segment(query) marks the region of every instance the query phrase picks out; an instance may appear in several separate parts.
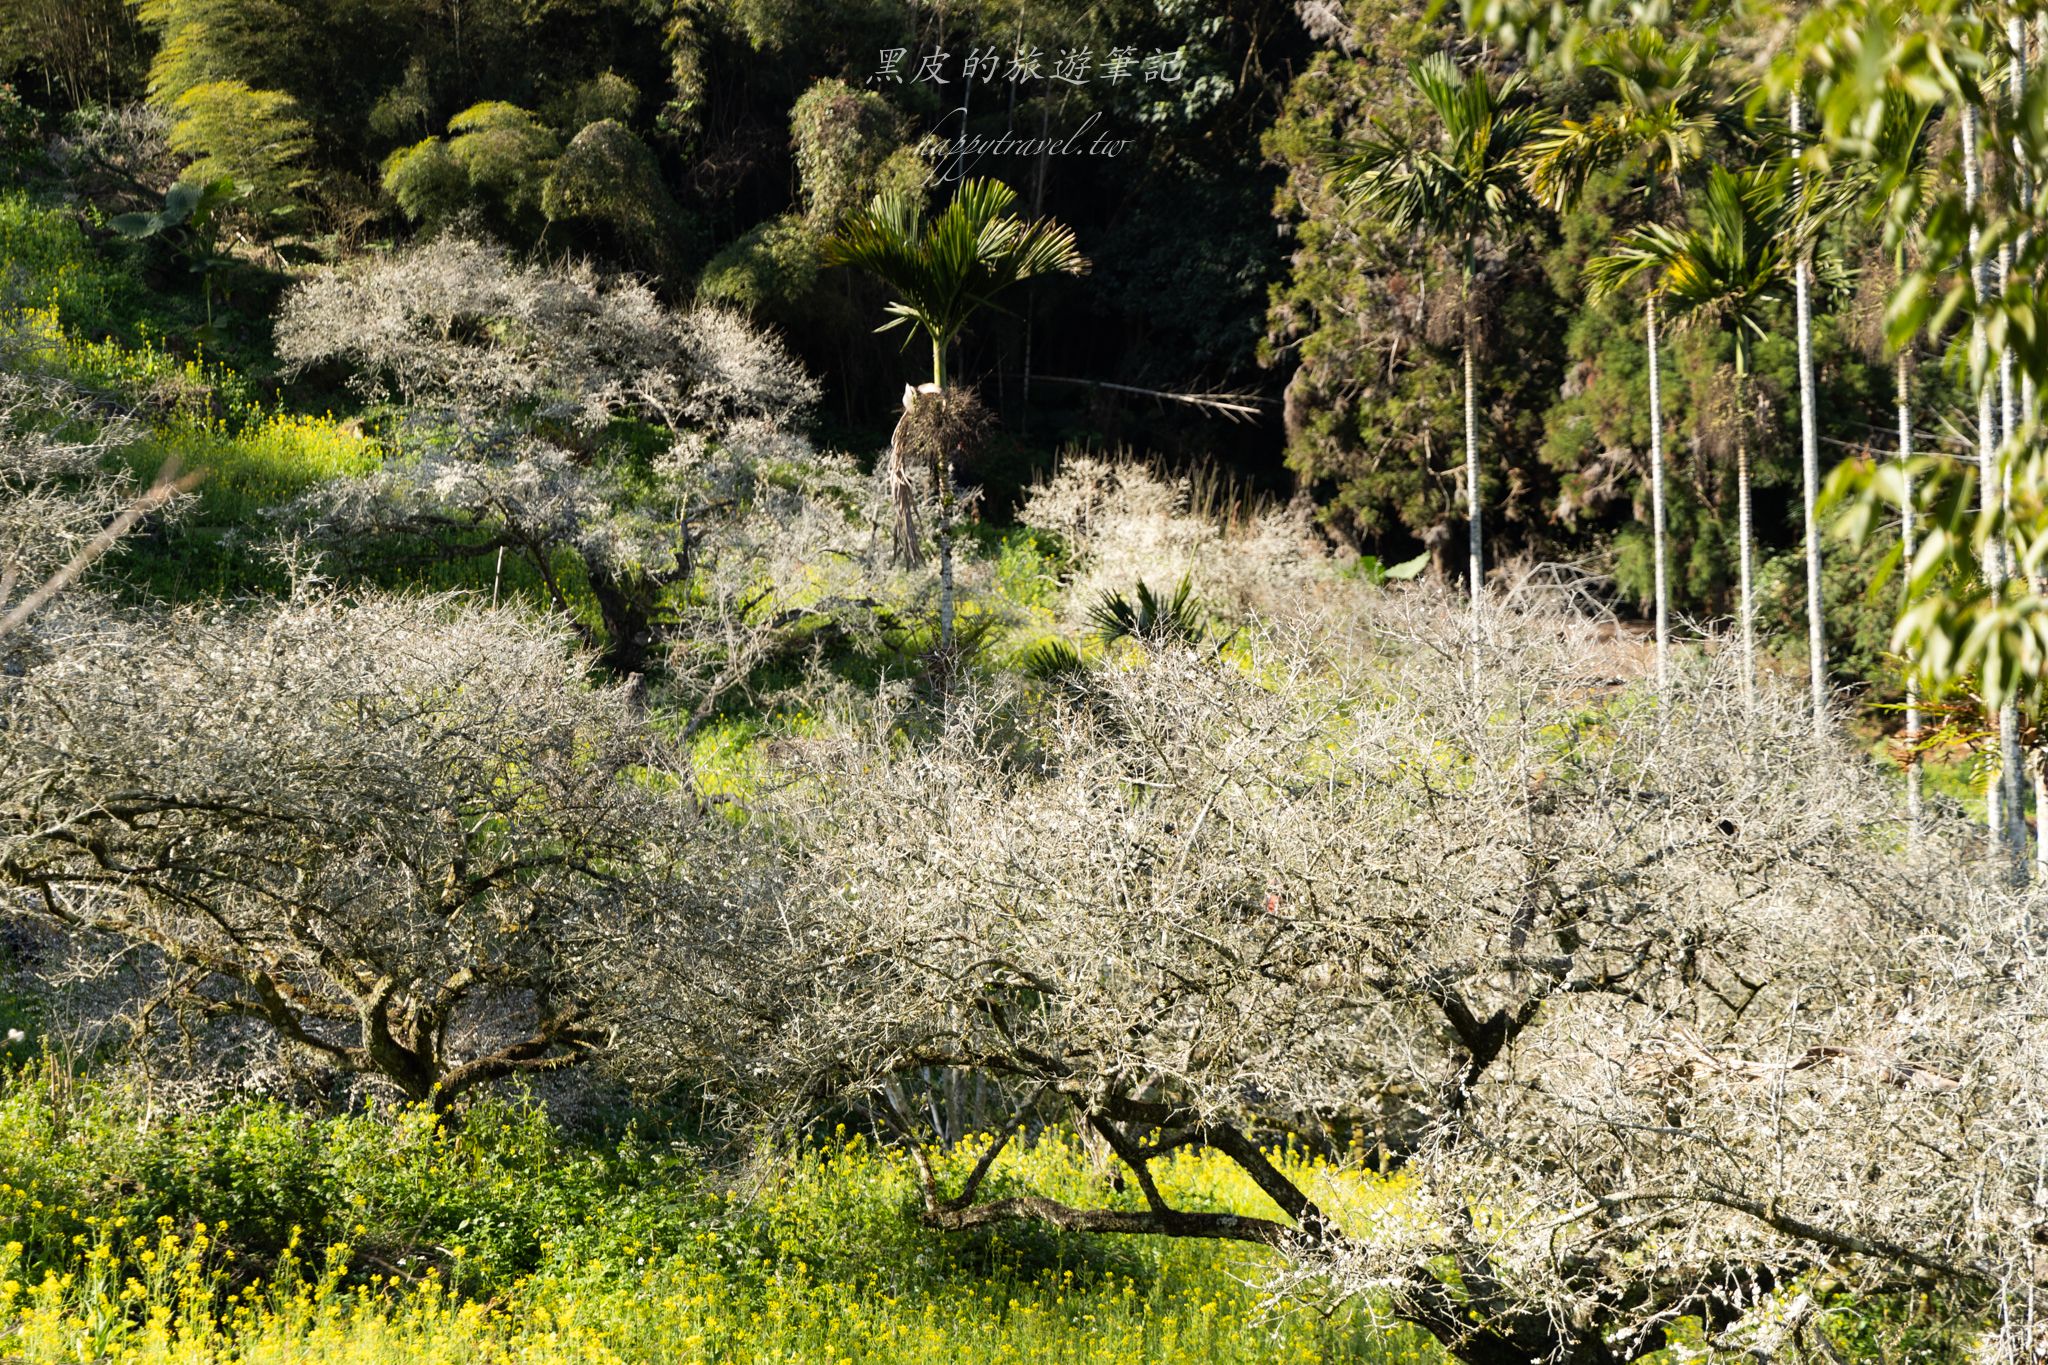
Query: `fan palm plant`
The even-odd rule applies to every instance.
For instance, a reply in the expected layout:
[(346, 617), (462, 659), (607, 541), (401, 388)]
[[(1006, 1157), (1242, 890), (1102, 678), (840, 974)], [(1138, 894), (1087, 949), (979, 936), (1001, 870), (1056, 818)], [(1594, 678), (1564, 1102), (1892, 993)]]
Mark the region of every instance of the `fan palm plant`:
[(1435, 127), (1419, 139), (1405, 139), (1375, 118), (1379, 138), (1359, 141), (1341, 150), (1331, 163), (1330, 187), (1353, 209), (1375, 213), (1396, 230), (1422, 233), (1456, 247), (1460, 254), (1461, 342), (1471, 597), (1476, 631), (1483, 586), (1483, 547), (1479, 480), (1478, 417), (1470, 298), (1480, 244), (1523, 215), (1529, 207), (1520, 160), (1540, 126), (1538, 111), (1523, 102), (1524, 80), (1518, 74), (1496, 83), (1480, 70), (1462, 76), (1448, 56), (1438, 53), (1412, 66), (1410, 79), (1434, 116)]
[(1780, 300), (1796, 244), (1790, 233), (1793, 222), (1784, 170), (1732, 172), (1718, 166), (1709, 173), (1697, 226), (1643, 225), (1624, 235), (1610, 252), (1589, 262), (1586, 275), (1595, 298), (1606, 297), (1640, 278), (1647, 278), (1650, 294), (1682, 325), (1717, 324), (1729, 334), (1733, 346), (1739, 558), (1740, 629), (1745, 693), (1753, 689), (1755, 669), (1752, 524), (1747, 426), (1751, 346), (1765, 335), (1771, 310)]
[[(1042, 275), (1083, 273), (1089, 268), (1070, 229), (1050, 219), (1026, 220), (1012, 212), (1017, 194), (998, 180), (970, 179), (961, 183), (947, 206), (935, 216), (928, 215), (922, 197), (899, 191), (880, 194), (864, 209), (852, 213), (824, 246), (827, 264), (852, 266), (877, 278), (895, 295), (880, 333), (900, 328), (924, 334), (932, 350), (932, 380), (927, 387), (906, 391), (905, 423), (921, 402), (949, 399), (948, 351), (976, 314), (1010, 287)], [(938, 533), (941, 585), (941, 645), (950, 648), (953, 634), (951, 532), (955, 501), (949, 450), (936, 459), (941, 518)], [(891, 479), (897, 505), (896, 551), (908, 563), (916, 559), (903, 425), (891, 443)]]
[(1183, 574), (1170, 598), (1156, 592), (1145, 582), (1137, 583), (1135, 600), (1114, 589), (1102, 593), (1087, 615), (1099, 639), (1106, 645), (1125, 640), (1190, 645), (1200, 642), (1207, 632), (1207, 613), (1193, 596), (1190, 578)]
[[(1580, 201), (1594, 173), (1633, 162), (1641, 167), (1651, 217), (1675, 195), (1682, 177), (1701, 162), (1727, 125), (1733, 101), (1723, 102), (1708, 79), (1711, 50), (1705, 41), (1672, 44), (1653, 29), (1637, 28), (1602, 35), (1587, 45), (1584, 65), (1609, 77), (1615, 99), (1583, 121), (1562, 119), (1532, 139), (1523, 158), (1530, 191), (1544, 205), (1560, 213)], [(1657, 295), (1653, 290), (1643, 298), (1648, 373), (1656, 674), (1660, 688), (1668, 684), (1669, 602), (1666, 502)]]

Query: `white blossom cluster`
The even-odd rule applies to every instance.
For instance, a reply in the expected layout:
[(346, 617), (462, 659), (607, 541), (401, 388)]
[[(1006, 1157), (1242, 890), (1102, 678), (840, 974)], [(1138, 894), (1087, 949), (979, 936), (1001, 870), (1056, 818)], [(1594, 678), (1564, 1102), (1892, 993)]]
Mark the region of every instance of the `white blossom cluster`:
[[(951, 1103), (979, 1103), (978, 1124), (1069, 1118), (1104, 1141), (1147, 1195), (1146, 1210), (1077, 1208), (1031, 1193), (983, 1199), (927, 1178), (926, 1219), (945, 1228), (1026, 1216), (1078, 1229), (1250, 1238), (1287, 1248), (1305, 1276), (1370, 1294), (1466, 1359), (1631, 1359), (1663, 1347), (1681, 1316), (1727, 1332), (1797, 1279), (1864, 1289), (1936, 1281), (1975, 1295), (2029, 1282), (2048, 1204), (2048, 967), (2037, 904), (1967, 870), (1964, 829), (1928, 829), (1920, 863), (1904, 858), (1902, 810), (1850, 744), (1813, 739), (1796, 692), (1767, 687), (1749, 710), (1731, 670), (1705, 663), (1659, 694), (1618, 682), (1588, 623), (1550, 610), (1493, 613), (1474, 684), (1463, 608), (1421, 589), (1322, 598), (1310, 613), (1278, 614), (1231, 653), (1150, 646), (1044, 692), (996, 685), (954, 696), (941, 721), (884, 713), (862, 737), (805, 746), (754, 813), (798, 854), (781, 872), (756, 864), (716, 924), (650, 919), (613, 948), (640, 988), (619, 1019), (620, 1057), (647, 1076), (719, 1074), (728, 1093), (799, 1108), (827, 1094), (866, 1108), (918, 1153)], [(1153, 1198), (1148, 1163), (1190, 1142), (1223, 1150), (1274, 1196), (1282, 1221), (1192, 1212)], [(1280, 1135), (1405, 1172), (1391, 1209), (1280, 1176), (1256, 1149)]]

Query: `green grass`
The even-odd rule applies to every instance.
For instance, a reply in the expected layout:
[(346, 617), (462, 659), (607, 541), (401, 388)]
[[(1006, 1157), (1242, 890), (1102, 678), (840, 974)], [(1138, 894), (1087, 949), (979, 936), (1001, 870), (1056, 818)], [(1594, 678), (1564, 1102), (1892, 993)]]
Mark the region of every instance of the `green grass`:
[(111, 261), (98, 254), (80, 224), (69, 212), (39, 203), (25, 191), (0, 191), (0, 300), (13, 306), (55, 310), (73, 326), (91, 335), (103, 332), (134, 305), (141, 292), (139, 283), (125, 263)]
[[(316, 1118), (271, 1104), (241, 1105), (210, 1116), (146, 1117), (134, 1098), (31, 1065), (0, 1094), (0, 1312), (23, 1360), (565, 1361), (880, 1362), (1416, 1362), (1437, 1356), (1412, 1333), (1381, 1331), (1357, 1305), (1325, 1315), (1263, 1302), (1264, 1251), (1168, 1239), (1093, 1239), (1020, 1226), (968, 1236), (934, 1233), (915, 1222), (915, 1178), (904, 1159), (844, 1132), (744, 1167), (720, 1168), (687, 1145), (631, 1132), (567, 1133), (530, 1104), (485, 1104), (448, 1128), (417, 1112)], [(1076, 1201), (1129, 1203), (1070, 1141), (1055, 1133), (1003, 1156), (991, 1194), (1024, 1185)], [(1163, 1167), (1166, 1187), (1189, 1207), (1273, 1212), (1234, 1166), (1191, 1153)], [(1373, 1183), (1343, 1176), (1354, 1198), (1394, 1198)], [(979, 1151), (971, 1143), (951, 1157), (961, 1170)], [(1307, 1179), (1333, 1178), (1286, 1157)]]
[[(195, 501), (172, 523), (131, 538), (107, 560), (112, 578), (132, 593), (173, 602), (273, 594), (287, 587), (285, 574), (265, 548), (282, 526), (274, 513), (325, 481), (373, 471), (388, 457), (385, 447), (358, 419), (293, 412), (232, 366), (198, 348), (181, 348), (178, 302), (142, 291), (127, 268), (102, 256), (69, 213), (16, 194), (0, 196), (0, 257), (12, 271), (13, 294), (0, 296), (0, 320), (28, 349), (32, 361), (134, 412), (147, 434), (121, 456), (139, 480), (148, 482), (171, 461), (180, 472), (202, 474)], [(351, 562), (326, 565), (387, 587), (466, 591), (544, 606), (552, 602), (537, 565), (519, 556), (419, 545), (393, 540), (351, 546)], [(594, 626), (599, 616), (575, 554), (564, 551), (549, 565), (578, 620)], [(109, 334), (118, 314), (127, 322)]]

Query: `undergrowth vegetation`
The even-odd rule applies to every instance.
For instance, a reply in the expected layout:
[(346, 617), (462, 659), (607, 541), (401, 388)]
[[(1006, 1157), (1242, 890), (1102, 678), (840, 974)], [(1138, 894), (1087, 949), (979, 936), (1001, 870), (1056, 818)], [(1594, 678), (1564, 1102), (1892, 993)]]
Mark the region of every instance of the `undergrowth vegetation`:
[(0, 327), (11, 363), (43, 371), (141, 419), (142, 436), (123, 456), (145, 481), (170, 462), (187, 471), (204, 471), (196, 508), (168, 530), (130, 546), (121, 558), (133, 583), (153, 593), (187, 600), (202, 593), (232, 596), (278, 582), (253, 546), (267, 534), (266, 514), (326, 479), (371, 471), (381, 460), (380, 446), (357, 423), (288, 409), (277, 396), (192, 341), (177, 319), (155, 314), (131, 265), (106, 248), (96, 247), (72, 214), (16, 192), (0, 194)]
[[(479, 1104), (450, 1127), (423, 1110), (317, 1118), (270, 1103), (239, 1104), (208, 1114), (152, 1115), (143, 1097), (70, 1081), (51, 1064), (22, 1069), (0, 1099), (0, 1294), (19, 1327), (10, 1347), (22, 1360), (385, 1362), (407, 1361), (742, 1362), (1398, 1362), (1437, 1358), (1417, 1338), (1376, 1328), (1362, 1304), (1327, 1311), (1265, 1300), (1266, 1253), (1167, 1239), (1094, 1240), (1022, 1227), (962, 1238), (920, 1228), (908, 1216), (917, 1180), (907, 1161), (841, 1129), (744, 1165), (719, 1165), (685, 1142), (640, 1129), (568, 1131), (517, 1099)], [(1067, 1138), (1050, 1132), (1010, 1150), (995, 1179), (1087, 1199), (1139, 1202)], [(1265, 1200), (1230, 1163), (1190, 1151), (1161, 1171), (1168, 1191), (1193, 1207), (1262, 1212)], [(973, 1138), (950, 1158), (964, 1171), (987, 1142)], [(1296, 1172), (1327, 1168), (1302, 1156), (1277, 1154)], [(1347, 1176), (1355, 1199), (1387, 1197)]]

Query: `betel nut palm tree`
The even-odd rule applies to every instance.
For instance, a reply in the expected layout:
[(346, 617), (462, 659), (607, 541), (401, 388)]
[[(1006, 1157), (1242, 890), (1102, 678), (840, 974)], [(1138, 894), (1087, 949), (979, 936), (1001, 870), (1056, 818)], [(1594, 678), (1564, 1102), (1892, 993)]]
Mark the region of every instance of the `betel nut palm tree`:
[[(914, 564), (918, 556), (908, 463), (919, 411), (935, 404), (942, 411), (954, 398), (947, 353), (977, 313), (1014, 285), (1040, 276), (1083, 273), (1089, 268), (1071, 229), (1051, 219), (1028, 220), (1012, 212), (1017, 196), (1009, 186), (989, 178), (963, 180), (943, 210), (928, 215), (922, 196), (901, 191), (886, 192), (849, 216), (824, 246), (827, 264), (852, 266), (877, 278), (893, 295), (881, 333), (900, 328), (922, 333), (932, 348), (931, 383), (905, 391), (905, 411), (890, 445), (890, 477), (895, 508), (895, 548), (900, 561)], [(940, 628), (942, 649), (951, 647), (953, 634), (952, 526), (955, 508), (951, 450), (943, 439), (933, 461), (941, 509), (936, 539), (940, 566)]]
[(1532, 207), (1525, 189), (1521, 157), (1540, 127), (1540, 112), (1524, 99), (1525, 81), (1518, 74), (1496, 82), (1481, 70), (1461, 74), (1448, 55), (1439, 52), (1412, 66), (1411, 81), (1433, 115), (1433, 125), (1416, 138), (1403, 137), (1375, 118), (1377, 136), (1342, 146), (1331, 159), (1330, 186), (1353, 211), (1374, 214), (1395, 230), (1422, 234), (1455, 251), (1460, 265), (1460, 325), (1470, 585), (1476, 643), (1484, 573), (1472, 286), (1482, 244), (1525, 217)]

